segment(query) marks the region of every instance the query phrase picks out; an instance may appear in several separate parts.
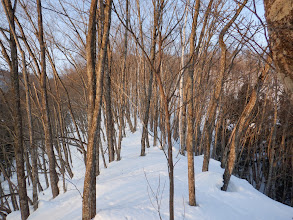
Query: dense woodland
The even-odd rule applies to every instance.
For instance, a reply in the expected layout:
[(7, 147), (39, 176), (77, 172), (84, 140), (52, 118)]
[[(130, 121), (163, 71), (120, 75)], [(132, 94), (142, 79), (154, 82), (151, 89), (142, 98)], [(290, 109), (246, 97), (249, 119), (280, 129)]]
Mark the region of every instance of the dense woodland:
[[(174, 188), (173, 175), (174, 165), (172, 147), (179, 146), (181, 154), (188, 157), (189, 205), (196, 206), (193, 155), (204, 155), (202, 171), (208, 171), (210, 158), (221, 161), (221, 166), (225, 168), (222, 190), (226, 191), (232, 174), (246, 180), (263, 193), (275, 200), (293, 207), (292, 175), (293, 163), (293, 112), (292, 5), (285, 0), (277, 2), (283, 11), (272, 18), (274, 1), (265, 1), (266, 20), (263, 14), (263, 2), (254, 0), (174, 0), (154, 0), (150, 1), (132, 0), (51, 1), (45, 0), (1, 0), (0, 41), (1, 50), (0, 61), (0, 175), (0, 216), (5, 219), (6, 215), (15, 210), (21, 210), (22, 219), (29, 217), (29, 204), (38, 209), (38, 194), (51, 185), (53, 199), (59, 194), (58, 181), (62, 182), (63, 190), (66, 191), (67, 180), (73, 177), (70, 148), (77, 147), (83, 156), (86, 169), (83, 196), (83, 219), (92, 219), (96, 213), (96, 178), (99, 174), (99, 168), (121, 158), (121, 144), (127, 126), (135, 133), (138, 123), (143, 125), (140, 156), (148, 156), (145, 149), (150, 147), (149, 136), (153, 136), (155, 145), (159, 146), (166, 157), (169, 174), (169, 194), (170, 219), (174, 219)], [(27, 185), (33, 188), (33, 194), (27, 194)], [(9, 185), (9, 191), (2, 190), (4, 182)], [(46, 180), (45, 186), (39, 183), (40, 176)], [(17, 184), (10, 180), (17, 173)]]

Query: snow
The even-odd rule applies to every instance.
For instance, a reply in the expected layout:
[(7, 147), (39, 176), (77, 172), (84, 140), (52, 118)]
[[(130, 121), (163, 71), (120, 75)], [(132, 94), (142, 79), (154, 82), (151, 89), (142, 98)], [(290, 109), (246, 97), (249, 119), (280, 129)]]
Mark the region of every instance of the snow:
[[(107, 169), (102, 168), (101, 173), (97, 178), (97, 214), (94, 220), (119, 220), (123, 219), (132, 220), (146, 220), (159, 219), (159, 213), (163, 219), (169, 219), (169, 196), (168, 173), (167, 162), (164, 153), (159, 148), (155, 147), (148, 148), (146, 157), (140, 157), (140, 144), (141, 132), (138, 131), (132, 135), (128, 130), (126, 139), (124, 138), (122, 144), (122, 160), (118, 162), (116, 161), (109, 164)], [(223, 170), (220, 166), (220, 162), (211, 159), (210, 163), (209, 172), (201, 172), (203, 157), (199, 156), (195, 157), (195, 171), (196, 197), (198, 206), (192, 207), (188, 205), (188, 196), (187, 161), (186, 157), (179, 155), (176, 159), (177, 151), (174, 147), (174, 163), (176, 163), (174, 171), (175, 185), (175, 219), (198, 220), (210, 219), (241, 220), (253, 219), (264, 220), (292, 220), (293, 216), (293, 208), (282, 204), (271, 199), (256, 190), (246, 181), (232, 176), (227, 192), (221, 191)], [(80, 220), (82, 215), (82, 199), (83, 185), (85, 169), (82, 155), (74, 148), (72, 148), (73, 166), (74, 176), (72, 180), (67, 180), (68, 192), (62, 193), (52, 201), (51, 188), (49, 188), (39, 194), (39, 208), (34, 213), (31, 208), (31, 214), (28, 220)], [(13, 212), (8, 216), (8, 220), (20, 220), (20, 212)], [(59, 182), (60, 190), (62, 187), (62, 181)]]

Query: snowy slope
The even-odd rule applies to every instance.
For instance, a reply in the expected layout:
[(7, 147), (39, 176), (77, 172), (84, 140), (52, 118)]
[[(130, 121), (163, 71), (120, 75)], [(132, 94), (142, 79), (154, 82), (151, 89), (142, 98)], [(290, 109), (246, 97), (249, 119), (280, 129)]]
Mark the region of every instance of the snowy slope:
[[(122, 160), (119, 162), (114, 162), (109, 165), (107, 169), (102, 169), (100, 176), (97, 177), (97, 214), (94, 220), (120, 220), (124, 219), (133, 220), (146, 220), (159, 219), (158, 206), (158, 202), (160, 205), (160, 214), (163, 219), (168, 219), (168, 194), (169, 190), (168, 183), (167, 163), (163, 152), (156, 147), (148, 149), (146, 157), (139, 157), (140, 151), (140, 141), (141, 133), (137, 132), (134, 134), (128, 133), (128, 137), (123, 140), (122, 147)], [(213, 160), (210, 161), (210, 172), (201, 173), (203, 157), (199, 156), (195, 158), (196, 186), (197, 207), (189, 207), (188, 202), (187, 169), (187, 162), (186, 158), (179, 155), (176, 159), (177, 152), (174, 148), (175, 175), (175, 219), (197, 220), (214, 219), (237, 220), (241, 219), (250, 220), (254, 219), (273, 220), (293, 220), (293, 208), (277, 202), (267, 197), (253, 188), (247, 181), (232, 176), (228, 192), (221, 191), (223, 169), (220, 168), (220, 162)], [(36, 212), (32, 212), (28, 220), (77, 220), (81, 219), (81, 213), (82, 201), (81, 196), (83, 188), (83, 178), (85, 170), (81, 155), (76, 151), (72, 150), (74, 159), (74, 166), (73, 170), (75, 174), (73, 180), (68, 181), (68, 191), (51, 201), (51, 191), (48, 189), (41, 193), (40, 198), (39, 208)], [(20, 220), (20, 212), (14, 212), (8, 216), (8, 220)]]

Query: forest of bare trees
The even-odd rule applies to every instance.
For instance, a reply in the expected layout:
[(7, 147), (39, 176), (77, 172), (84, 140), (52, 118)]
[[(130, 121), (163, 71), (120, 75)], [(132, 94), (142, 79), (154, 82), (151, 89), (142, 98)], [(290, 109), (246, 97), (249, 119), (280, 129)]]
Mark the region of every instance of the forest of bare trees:
[[(106, 167), (115, 160), (121, 160), (122, 142), (127, 127), (134, 133), (142, 124), (141, 153), (137, 156), (148, 157), (146, 149), (150, 147), (149, 135), (154, 138), (154, 144), (160, 148), (165, 155), (168, 167), (169, 213), (170, 219), (174, 219), (174, 162), (173, 147), (181, 148), (179, 153), (188, 157), (188, 172), (189, 206), (197, 206), (194, 169), (194, 155), (204, 155), (202, 172), (209, 171), (210, 158), (220, 161), (224, 171), (222, 190), (226, 192), (232, 174), (246, 180), (258, 190), (273, 199), (288, 205), (293, 206), (293, 61), (293, 6), (286, 0), (275, 1), (239, 0), (154, 0), (150, 1), (134, 0), (95, 0), (87, 1), (53, 0), (1, 0), (0, 39), (1, 54), (0, 62), (0, 216), (4, 219), (11, 211), (20, 210), (22, 220), (27, 219), (30, 214), (29, 205), (38, 210), (38, 193), (51, 186), (53, 199), (67, 190), (66, 182), (73, 177), (71, 153), (71, 147), (77, 148), (83, 156), (86, 169), (84, 184), (82, 208), (82, 220), (90, 220), (96, 215), (96, 178), (100, 173), (100, 166)], [(2, 189), (4, 181), (9, 184), (9, 192)], [(16, 172), (17, 185), (11, 180)], [(45, 177), (45, 185), (38, 180)], [(26, 190), (32, 184), (32, 193)]]

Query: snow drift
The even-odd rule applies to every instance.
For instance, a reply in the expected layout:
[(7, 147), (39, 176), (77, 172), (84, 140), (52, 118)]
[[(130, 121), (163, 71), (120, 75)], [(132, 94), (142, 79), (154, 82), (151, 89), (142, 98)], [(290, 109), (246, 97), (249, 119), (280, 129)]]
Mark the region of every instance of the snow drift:
[[(137, 132), (133, 134), (129, 132), (128, 137), (123, 140), (122, 147), (122, 160), (118, 162), (112, 162), (107, 169), (102, 168), (101, 173), (97, 178), (97, 214), (94, 220), (120, 220), (124, 219), (133, 220), (142, 220), (163, 219), (169, 219), (168, 203), (169, 193), (167, 163), (164, 153), (157, 147), (148, 148), (146, 157), (140, 157), (140, 143), (141, 133)], [(175, 210), (175, 219), (198, 220), (210, 219), (243, 220), (261, 219), (266, 220), (293, 220), (293, 208), (282, 204), (271, 199), (256, 190), (246, 181), (232, 176), (227, 193), (221, 191), (223, 170), (220, 166), (220, 162), (211, 159), (209, 168), (210, 172), (201, 172), (203, 157), (199, 156), (195, 157), (195, 170), (196, 198), (198, 207), (190, 207), (188, 204), (187, 165), (187, 158), (177, 154), (177, 150), (174, 147), (174, 163), (176, 163), (174, 172), (175, 184), (175, 201), (174, 206)], [(67, 179), (67, 184), (68, 190), (52, 200), (51, 190), (47, 189), (39, 194), (39, 208), (34, 213), (31, 208), (31, 214), (28, 220), (80, 220), (82, 215), (82, 199), (83, 185), (85, 169), (82, 156), (76, 149), (72, 149), (74, 179)], [(13, 212), (8, 216), (8, 220), (20, 220), (20, 212)], [(60, 190), (62, 184), (60, 180)]]

